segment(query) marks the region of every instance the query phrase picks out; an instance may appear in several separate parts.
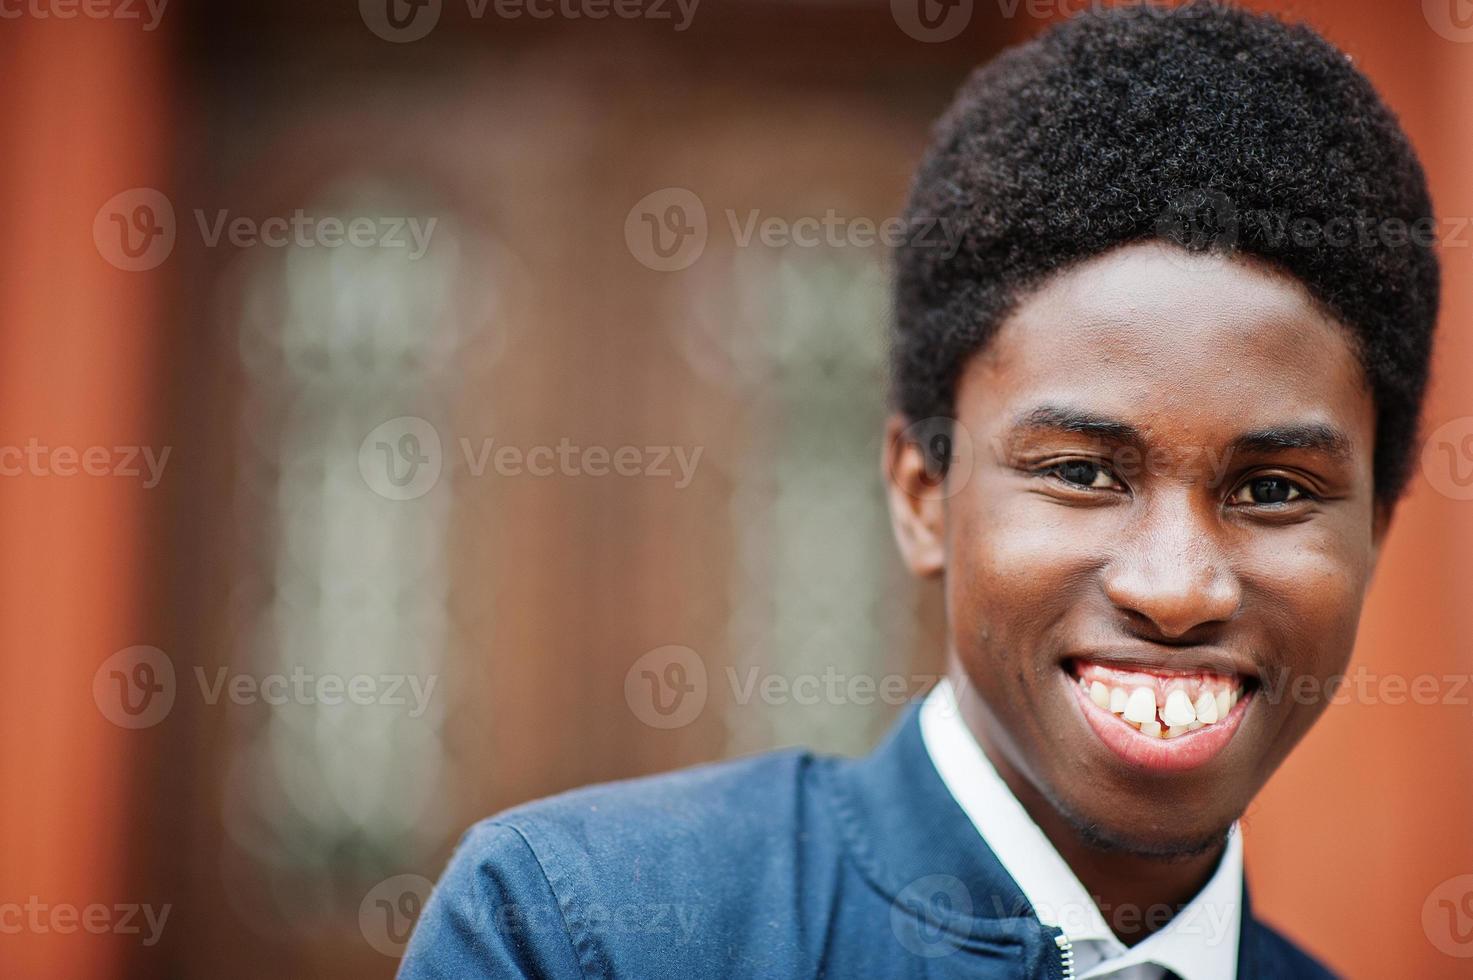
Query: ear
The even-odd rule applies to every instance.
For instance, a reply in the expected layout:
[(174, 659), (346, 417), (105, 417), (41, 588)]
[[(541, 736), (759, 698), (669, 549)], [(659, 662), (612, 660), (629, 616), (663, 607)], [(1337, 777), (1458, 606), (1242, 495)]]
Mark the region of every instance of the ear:
[(1371, 568), (1367, 580), (1368, 584), (1373, 577), (1382, 551), (1382, 546), (1394, 515), (1395, 503), (1377, 500), (1373, 505)]
[(909, 425), (902, 415), (891, 415), (886, 424), (882, 462), (892, 526), (901, 554), (912, 573), (926, 579), (941, 574), (945, 566), (945, 503), (947, 481), (944, 467), (950, 452), (940, 454), (940, 465), (930, 445), (933, 439), (950, 437), (931, 432), (921, 423)]

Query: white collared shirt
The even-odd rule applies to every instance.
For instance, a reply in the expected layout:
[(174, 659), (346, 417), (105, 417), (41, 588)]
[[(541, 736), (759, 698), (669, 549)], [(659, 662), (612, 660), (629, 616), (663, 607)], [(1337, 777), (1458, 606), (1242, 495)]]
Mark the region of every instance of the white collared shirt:
[(1235, 980), (1242, 907), (1242, 846), (1237, 823), (1230, 830), (1225, 851), (1214, 874), (1202, 890), (1163, 927), (1129, 949), (1114, 934), (1081, 883), (1010, 790), (962, 720), (950, 681), (942, 680), (921, 707), (919, 723), (925, 747), (943, 782), (1046, 925), (1060, 927), (1073, 946), (1076, 972), (1080, 980), (1159, 980), (1167, 968), (1184, 980)]

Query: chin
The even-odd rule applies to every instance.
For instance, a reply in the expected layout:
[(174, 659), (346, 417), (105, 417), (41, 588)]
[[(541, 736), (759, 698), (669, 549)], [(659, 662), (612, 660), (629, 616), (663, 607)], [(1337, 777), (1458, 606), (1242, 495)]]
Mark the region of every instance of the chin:
[[(1206, 853), (1223, 844), (1236, 817), (1226, 817), (1189, 827), (1173, 825), (1169, 814), (1157, 820), (1090, 819), (1074, 808), (1054, 798), (1052, 803), (1084, 843), (1102, 852), (1121, 854), (1167, 861), (1188, 859)], [(1143, 809), (1151, 808), (1152, 804), (1142, 804)]]

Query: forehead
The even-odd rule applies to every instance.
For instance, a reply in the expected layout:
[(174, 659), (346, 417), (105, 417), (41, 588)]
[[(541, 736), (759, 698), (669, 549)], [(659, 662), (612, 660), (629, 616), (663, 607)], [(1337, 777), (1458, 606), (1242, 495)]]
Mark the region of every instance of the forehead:
[(1374, 421), (1372, 398), (1348, 330), (1324, 313), (1298, 280), (1247, 259), (1196, 258), (1158, 243), (1141, 243), (1110, 251), (1055, 276), (1019, 304), (991, 341), (964, 369), (956, 400), (969, 425), (1008, 419), (1034, 402), (1071, 404), (1132, 422), (1146, 431), (1206, 437), (1206, 431), (1294, 421), (1321, 421), (1346, 429), (1359, 449), (1369, 451)]

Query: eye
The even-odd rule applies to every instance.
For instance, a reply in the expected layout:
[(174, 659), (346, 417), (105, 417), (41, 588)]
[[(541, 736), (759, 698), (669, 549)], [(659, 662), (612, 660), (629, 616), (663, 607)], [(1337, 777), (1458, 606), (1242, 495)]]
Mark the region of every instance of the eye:
[(1229, 503), (1251, 506), (1269, 506), (1282, 505), (1301, 499), (1311, 499), (1311, 495), (1298, 484), (1284, 476), (1270, 475), (1252, 478), (1238, 488)]
[(1100, 490), (1124, 489), (1108, 469), (1099, 463), (1083, 459), (1075, 459), (1057, 463), (1045, 468), (1041, 472), (1045, 475), (1050, 475), (1071, 486), (1085, 489)]

